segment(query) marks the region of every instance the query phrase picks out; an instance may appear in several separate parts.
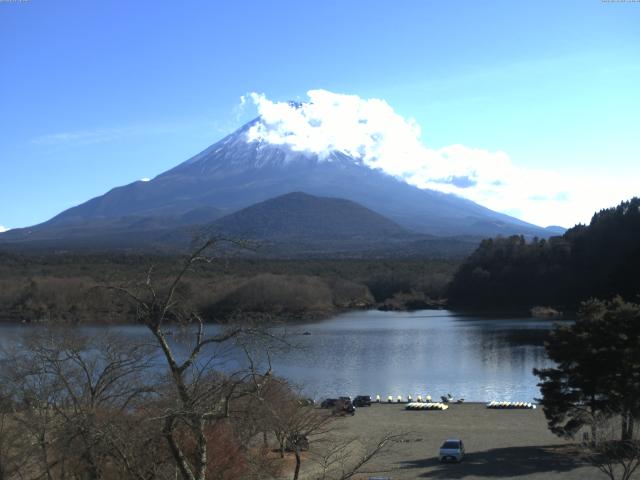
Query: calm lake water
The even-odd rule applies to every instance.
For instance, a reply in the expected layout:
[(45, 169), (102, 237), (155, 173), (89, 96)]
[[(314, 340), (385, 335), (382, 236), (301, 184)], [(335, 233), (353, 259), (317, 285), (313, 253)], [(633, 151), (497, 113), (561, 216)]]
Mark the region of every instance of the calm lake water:
[(384, 399), (389, 395), (430, 395), (435, 399), (450, 392), (454, 397), (474, 401), (506, 400), (519, 401), (531, 401), (540, 395), (532, 369), (553, 365), (546, 356), (543, 341), (553, 322), (528, 318), (514, 318), (502, 319), (460, 316), (448, 311), (427, 310), (412, 312), (390, 312), (368, 311), (343, 314), (329, 320), (299, 326), (298, 332), (308, 331), (311, 335), (302, 335), (299, 342), (308, 347), (301, 351), (292, 351), (276, 362), (274, 369), (282, 375), (299, 383), (308, 393), (316, 398), (339, 395), (378, 394)]
[[(528, 318), (494, 318), (465, 316), (442, 310), (425, 310), (413, 312), (393, 312), (365, 311), (342, 314), (328, 320), (287, 326), (287, 332), (297, 347), (274, 357), (272, 361), (274, 373), (288, 379), (302, 388), (306, 395), (319, 399), (340, 395), (379, 394), (384, 400), (389, 395), (431, 395), (435, 400), (448, 393), (469, 401), (509, 400), (514, 401), (531, 401), (540, 395), (531, 369), (552, 365), (545, 355), (543, 340), (552, 325), (551, 321)], [(0, 330), (2, 343), (11, 342), (11, 337), (27, 327), (3, 326)], [(130, 336), (143, 338), (149, 334), (140, 326), (128, 326), (117, 329)], [(104, 327), (85, 327), (87, 333), (100, 334)]]

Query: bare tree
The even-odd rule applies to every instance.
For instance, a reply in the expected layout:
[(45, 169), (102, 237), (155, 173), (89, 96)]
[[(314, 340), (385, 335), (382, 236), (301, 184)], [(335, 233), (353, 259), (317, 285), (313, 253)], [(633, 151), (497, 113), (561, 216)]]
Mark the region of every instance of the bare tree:
[[(151, 332), (162, 353), (173, 389), (173, 401), (166, 406), (161, 419), (163, 423), (162, 432), (181, 477), (185, 480), (204, 480), (207, 476), (207, 466), (210, 461), (207, 434), (207, 429), (216, 422), (230, 418), (231, 404), (239, 398), (250, 394), (247, 387), (255, 373), (253, 364), (248, 368), (239, 368), (232, 373), (222, 373), (229, 359), (223, 356), (239, 344), (244, 344), (248, 337), (260, 335), (256, 329), (234, 326), (217, 330), (211, 334), (206, 333), (204, 322), (197, 312), (183, 310), (178, 294), (180, 285), (188, 271), (199, 261), (211, 262), (212, 258), (206, 254), (219, 241), (214, 239), (207, 241), (188, 257), (181, 268), (164, 291), (157, 290), (152, 281), (152, 268), (148, 273), (146, 281), (140, 292), (130, 288), (109, 286), (127, 296), (135, 304), (137, 321)], [(177, 325), (181, 328), (182, 345), (170, 342)], [(208, 349), (207, 355), (202, 354)]]
[(404, 436), (404, 434), (388, 434), (371, 444), (366, 444), (357, 438), (343, 438), (336, 434), (336, 424), (344, 420), (337, 417), (329, 410), (316, 408), (298, 395), (284, 380), (272, 376), (265, 386), (262, 398), (264, 402), (261, 411), (267, 425), (276, 439), (281, 458), (289, 451), (295, 456), (295, 465), (292, 478), (298, 480), (300, 476), (304, 451), (308, 451), (318, 470), (312, 478), (320, 480), (347, 480), (360, 473), (370, 473), (364, 469), (373, 459), (389, 449), (392, 444)]
[(32, 446), (30, 440), (24, 433), (18, 422), (15, 419), (11, 402), (11, 395), (7, 390), (0, 392), (0, 480), (6, 480), (12, 478), (18, 478), (27, 468), (31, 458), (23, 453)]
[(274, 410), (273, 423), (274, 432), (280, 444), (281, 452), (287, 449), (293, 452), (296, 461), (292, 480), (298, 480), (302, 461), (302, 451), (309, 449), (314, 439), (328, 432), (333, 419), (331, 415), (324, 410), (318, 409), (308, 405), (303, 405), (297, 400), (290, 400), (281, 408)]
[(139, 405), (155, 395), (149, 372), (151, 352), (147, 346), (132, 344), (121, 336), (109, 335), (89, 337), (70, 330), (48, 330), (44, 332), (29, 331), (20, 342), (12, 356), (5, 356), (1, 371), (3, 384), (10, 387), (11, 420), (20, 427), (23, 439), (29, 443), (21, 453), (27, 458), (35, 459), (26, 470), (37, 478), (75, 478), (100, 479), (117, 471), (130, 478), (145, 478), (144, 474), (131, 468), (131, 458), (134, 450), (127, 444), (140, 437), (135, 413)]
[[(55, 432), (57, 425), (54, 407), (59, 397), (59, 391), (54, 380), (48, 374), (30, 369), (24, 359), (31, 360), (17, 344), (11, 352), (4, 352), (0, 370), (1, 380), (5, 395), (4, 403), (9, 421), (22, 433), (21, 437), (24, 443), (12, 445), (19, 455), (27, 457), (31, 461), (21, 470), (37, 473), (36, 478), (54, 479), (54, 469), (62, 467), (64, 472), (65, 456), (65, 451), (57, 448), (57, 436)], [(63, 474), (60, 478), (65, 478)]]
[(612, 480), (629, 480), (640, 465), (640, 434), (636, 431), (629, 432), (630, 438), (621, 441), (621, 430), (626, 428), (627, 419), (620, 419), (619, 415), (601, 413), (593, 421), (593, 430), (597, 432), (597, 436), (589, 438), (587, 434), (580, 447), (580, 456), (603, 473)]
[[(50, 480), (80, 479), (97, 480), (112, 478), (143, 480), (177, 478), (186, 480), (266, 478), (276, 472), (267, 455), (254, 455), (256, 439), (261, 433), (265, 452), (269, 434), (276, 437), (281, 451), (290, 450), (297, 459), (293, 479), (299, 478), (306, 443), (326, 437), (333, 425), (329, 414), (304, 404), (285, 381), (276, 378), (270, 369), (272, 350), (282, 345), (282, 341), (264, 329), (243, 325), (207, 327), (198, 312), (185, 307), (181, 286), (185, 276), (198, 261), (212, 261), (206, 251), (217, 243), (212, 239), (190, 255), (168, 284), (158, 288), (152, 280), (153, 269), (148, 270), (146, 281), (137, 287), (109, 286), (105, 288), (124, 295), (134, 308), (138, 322), (150, 332), (152, 339), (136, 343), (115, 335), (88, 336), (69, 330), (30, 332), (10, 355), (5, 355), (0, 373), (5, 392), (8, 424), (0, 423), (0, 474)], [(347, 479), (358, 471), (386, 445), (384, 440), (377, 449), (358, 451), (362, 457), (343, 458), (339, 478)], [(7, 449), (14, 426), (23, 430), (24, 445), (16, 441)], [(318, 454), (334, 460), (336, 455), (318, 448)], [(15, 452), (28, 459), (25, 464), (17, 464)], [(327, 469), (323, 478), (334, 478), (335, 469)]]
[(373, 459), (389, 451), (392, 445), (403, 438), (405, 434), (387, 434), (367, 445), (357, 438), (341, 439), (331, 436), (322, 442), (323, 447), (314, 451), (313, 459), (319, 468), (319, 472), (314, 476), (315, 480), (347, 480), (352, 478), (356, 475), (363, 474), (383, 473), (385, 469), (366, 469)]

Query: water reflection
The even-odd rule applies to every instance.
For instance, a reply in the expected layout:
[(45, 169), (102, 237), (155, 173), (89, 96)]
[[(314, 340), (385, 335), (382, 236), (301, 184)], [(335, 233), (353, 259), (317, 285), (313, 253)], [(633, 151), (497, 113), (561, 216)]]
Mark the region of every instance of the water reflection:
[[(488, 401), (493, 399), (530, 401), (539, 396), (536, 377), (532, 376), (532, 369), (550, 365), (543, 347), (544, 338), (553, 324), (549, 321), (518, 318), (482, 318), (456, 315), (447, 311), (393, 312), (364, 311), (344, 314), (325, 321), (286, 326), (286, 330), (298, 346), (273, 358), (273, 372), (302, 387), (306, 394), (318, 399), (335, 395), (380, 394), (384, 399), (388, 395), (429, 394), (436, 398), (449, 393), (467, 400)], [(151, 340), (144, 328), (137, 326), (117, 327), (121, 332), (137, 340)], [(24, 330), (21, 326), (1, 326), (0, 345), (10, 343), (12, 336)], [(86, 327), (82, 330), (91, 335), (100, 335), (105, 327)], [(214, 331), (218, 328), (211, 325), (210, 330)]]
[(307, 347), (304, 352), (294, 351), (277, 360), (275, 367), (281, 374), (302, 384), (307, 392), (318, 397), (341, 394), (380, 394), (385, 399), (387, 395), (430, 394), (435, 398), (448, 393), (471, 400), (487, 401), (493, 399), (518, 400), (532, 400), (540, 395), (531, 369), (550, 365), (543, 347), (543, 341), (552, 323), (547, 321), (531, 319), (484, 319), (457, 316), (447, 311), (395, 312), (369, 312), (347, 313), (328, 321), (304, 325), (299, 328), (311, 332), (310, 336), (300, 337)]

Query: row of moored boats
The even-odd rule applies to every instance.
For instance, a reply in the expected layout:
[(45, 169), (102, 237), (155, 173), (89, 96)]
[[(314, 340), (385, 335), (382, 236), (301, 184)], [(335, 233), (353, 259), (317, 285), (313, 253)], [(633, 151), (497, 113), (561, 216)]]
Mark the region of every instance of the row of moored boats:
[(439, 402), (412, 402), (407, 404), (405, 408), (408, 410), (446, 410), (450, 407), (447, 404)]
[(535, 409), (536, 405), (532, 403), (528, 402), (521, 402), (499, 401), (492, 401), (487, 404), (487, 408), (496, 409)]

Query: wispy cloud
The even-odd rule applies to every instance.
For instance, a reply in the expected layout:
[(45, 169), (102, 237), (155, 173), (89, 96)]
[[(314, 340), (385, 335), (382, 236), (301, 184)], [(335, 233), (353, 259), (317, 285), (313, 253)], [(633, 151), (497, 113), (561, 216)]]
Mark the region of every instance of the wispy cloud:
[(247, 96), (245, 95), (241, 95), (240, 98), (239, 103), (235, 105), (232, 109), (232, 115), (237, 123), (238, 122), (239, 122), (243, 116), (244, 115), (247, 103)]
[(38, 145), (61, 146), (79, 146), (113, 142), (131, 137), (153, 135), (161, 135), (183, 131), (189, 129), (193, 129), (193, 125), (166, 123), (168, 124), (144, 124), (119, 127), (86, 129), (52, 133), (40, 135), (32, 139), (31, 142)]
[(248, 140), (288, 146), (295, 151), (315, 152), (321, 159), (328, 159), (332, 151), (341, 151), (372, 168), (379, 169), (421, 188), (427, 188), (466, 197), (492, 209), (512, 214), (538, 225), (556, 224), (570, 226), (578, 222), (587, 222), (596, 210), (613, 205), (637, 193), (633, 184), (593, 177), (575, 175), (565, 176), (556, 171), (523, 167), (516, 165), (505, 151), (492, 151), (456, 144), (434, 149), (422, 144), (421, 128), (414, 119), (402, 117), (383, 99), (364, 99), (356, 95), (339, 94), (323, 90), (312, 90), (307, 93), (309, 102), (298, 103), (270, 101), (264, 94), (253, 93), (249, 95), (263, 120), (248, 131)]
[(44, 145), (87, 145), (114, 141), (132, 134), (131, 129), (112, 128), (106, 129), (97, 129), (83, 130), (55, 133), (42, 135), (32, 139), (32, 143)]

